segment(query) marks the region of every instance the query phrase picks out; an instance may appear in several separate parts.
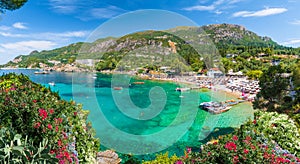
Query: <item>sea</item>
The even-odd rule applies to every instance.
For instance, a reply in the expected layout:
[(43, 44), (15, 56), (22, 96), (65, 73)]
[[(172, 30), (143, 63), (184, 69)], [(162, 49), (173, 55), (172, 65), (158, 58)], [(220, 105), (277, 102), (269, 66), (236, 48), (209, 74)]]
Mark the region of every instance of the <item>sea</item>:
[(145, 80), (132, 76), (124, 74), (79, 73), (50, 72), (49, 74), (37, 74), (33, 73), (40, 70), (32, 69), (0, 69), (0, 75), (13, 72), (19, 74), (24, 74), (29, 76), (31, 80), (50, 88), (53, 92), (58, 92), (61, 97), (67, 101), (74, 101), (83, 106), (83, 109), (91, 111), (88, 118), (96, 132), (96, 137), (100, 138), (101, 150), (112, 149), (121, 154), (131, 154), (140, 159), (146, 160), (153, 159), (157, 153), (162, 153), (167, 152), (172, 155), (182, 156), (187, 148), (192, 148), (193, 151), (200, 151), (201, 145), (224, 134), (228, 134), (245, 122), (253, 118), (253, 109), (251, 104), (247, 102), (239, 104), (233, 107), (228, 111), (221, 114), (213, 115), (199, 108), (200, 102), (215, 101), (223, 101), (237, 98), (225, 92), (212, 89), (192, 90), (183, 92), (179, 92), (174, 89), (179, 88), (188, 87), (187, 84), (165, 81)]

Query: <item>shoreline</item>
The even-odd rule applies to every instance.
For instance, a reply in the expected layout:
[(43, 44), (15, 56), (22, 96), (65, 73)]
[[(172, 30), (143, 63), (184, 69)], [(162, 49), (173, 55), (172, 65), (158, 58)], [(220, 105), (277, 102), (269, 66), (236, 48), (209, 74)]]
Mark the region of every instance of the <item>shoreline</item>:
[[(139, 75), (137, 75), (132, 72), (128, 72), (108, 71), (99, 71), (93, 72), (95, 71), (91, 72), (79, 72), (82, 73), (93, 73), (112, 74), (125, 74), (133, 76), (137, 79), (146, 80), (157, 81), (164, 82), (168, 82), (176, 84), (178, 84), (183, 87), (186, 85), (191, 88), (200, 88), (198, 89), (194, 89), (197, 90), (204, 89), (197, 85), (197, 82), (192, 80), (190, 81), (185, 80), (195, 78), (194, 76), (187, 76), (172, 78), (156, 78), (154, 77), (152, 78), (147, 75), (137, 74)], [(227, 94), (237, 99), (241, 98), (242, 94), (242, 92), (235, 90), (236, 91), (232, 91), (228, 88), (226, 88), (226, 85), (216, 84), (218, 85), (212, 85), (210, 89), (209, 90), (213, 92), (214, 91), (219, 91)], [(0, 68), (0, 70), (19, 70), (17, 69), (24, 70), (37, 70), (40, 68), (14, 68), (6, 67), (4, 68)], [(61, 72), (59, 71), (55, 71), (55, 70), (52, 72)], [(70, 72), (73, 73), (77, 73), (75, 72)], [(67, 73), (69, 72), (64, 72)]]

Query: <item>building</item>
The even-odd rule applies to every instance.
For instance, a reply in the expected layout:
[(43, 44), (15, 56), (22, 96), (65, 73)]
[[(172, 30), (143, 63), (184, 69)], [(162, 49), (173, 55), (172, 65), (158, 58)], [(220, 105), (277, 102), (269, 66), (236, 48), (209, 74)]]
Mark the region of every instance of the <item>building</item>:
[(207, 76), (211, 78), (219, 77), (224, 75), (222, 71), (221, 72), (219, 68), (212, 68), (207, 71)]

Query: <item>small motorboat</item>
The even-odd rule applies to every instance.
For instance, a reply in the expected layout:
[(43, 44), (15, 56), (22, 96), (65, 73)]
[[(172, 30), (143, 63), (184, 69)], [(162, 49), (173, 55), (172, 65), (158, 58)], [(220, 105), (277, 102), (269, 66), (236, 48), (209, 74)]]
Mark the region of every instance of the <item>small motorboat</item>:
[(48, 84), (51, 86), (55, 86), (55, 82), (49, 82)]
[(144, 84), (146, 82), (133, 82), (133, 84)]
[(49, 74), (49, 72), (45, 71), (38, 71), (34, 72), (34, 74)]
[(113, 87), (114, 90), (122, 90), (124, 88), (120, 87)]
[(191, 89), (189, 88), (177, 88), (174, 90), (181, 92), (185, 91), (189, 91)]

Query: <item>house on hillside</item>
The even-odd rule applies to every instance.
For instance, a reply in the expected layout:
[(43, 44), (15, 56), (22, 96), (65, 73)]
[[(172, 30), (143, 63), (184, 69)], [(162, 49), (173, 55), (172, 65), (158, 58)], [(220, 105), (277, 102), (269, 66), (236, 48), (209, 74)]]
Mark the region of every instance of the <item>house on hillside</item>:
[(222, 71), (221, 72), (219, 68), (212, 68), (207, 71), (207, 76), (211, 78), (214, 78), (219, 77), (224, 75)]

